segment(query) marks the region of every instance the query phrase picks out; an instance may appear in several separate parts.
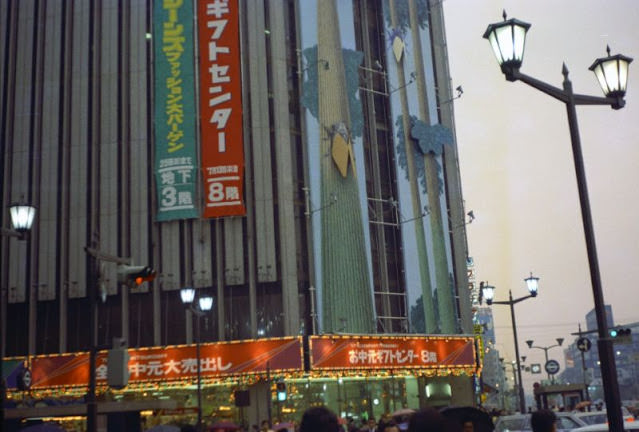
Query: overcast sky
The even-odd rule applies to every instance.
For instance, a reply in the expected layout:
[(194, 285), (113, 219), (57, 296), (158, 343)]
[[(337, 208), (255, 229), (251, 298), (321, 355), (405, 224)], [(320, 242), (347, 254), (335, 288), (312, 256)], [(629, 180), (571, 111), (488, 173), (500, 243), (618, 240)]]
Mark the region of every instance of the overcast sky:
[[(585, 316), (594, 306), (565, 105), (523, 83), (506, 81), (497, 64), (489, 44), (482, 36), (488, 24), (502, 21), (502, 12), (532, 25), (527, 35), (525, 56), (521, 71), (558, 87), (562, 86), (562, 62), (567, 64), (575, 93), (602, 95), (594, 74), (588, 69), (595, 59), (606, 55), (606, 44), (610, 45), (613, 54), (619, 53), (637, 59), (630, 67), (626, 107), (617, 111), (605, 106), (580, 106), (577, 111), (605, 302), (612, 306), (615, 324), (625, 324), (639, 321), (639, 24), (639, 0), (443, 0), (453, 89), (463, 85), (464, 95), (455, 101), (455, 119), (465, 208), (474, 212), (476, 219), (468, 226), (469, 254), (474, 258), (477, 284), (483, 279), (496, 287), (495, 300), (507, 300), (509, 288), (516, 298), (527, 294), (524, 280), (531, 272), (540, 278), (539, 296), (515, 305), (520, 354), (528, 357), (526, 363), (544, 363), (544, 350), (527, 348), (525, 341), (532, 338), (537, 346), (551, 346), (559, 336), (572, 343), (579, 323), (585, 328)], [(498, 347), (508, 361), (515, 359), (509, 306), (497, 306), (493, 307)], [(537, 375), (523, 374), (527, 392)], [(558, 347), (549, 351), (550, 357), (559, 360), (564, 356)]]

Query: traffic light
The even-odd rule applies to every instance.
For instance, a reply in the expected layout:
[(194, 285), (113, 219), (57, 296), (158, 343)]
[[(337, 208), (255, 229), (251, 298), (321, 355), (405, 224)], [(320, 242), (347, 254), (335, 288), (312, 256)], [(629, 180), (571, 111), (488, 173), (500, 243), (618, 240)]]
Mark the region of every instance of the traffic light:
[(282, 380), (278, 381), (277, 380), (276, 386), (277, 396), (277, 400), (280, 402), (286, 401), (287, 397), (287, 394), (286, 383)]
[(156, 275), (156, 271), (148, 266), (130, 266), (119, 264), (117, 270), (118, 282), (124, 284), (131, 286), (138, 286), (145, 282), (149, 282), (155, 279)]
[(609, 335), (610, 339), (614, 342), (623, 343), (631, 343), (631, 328), (613, 328), (609, 330)]

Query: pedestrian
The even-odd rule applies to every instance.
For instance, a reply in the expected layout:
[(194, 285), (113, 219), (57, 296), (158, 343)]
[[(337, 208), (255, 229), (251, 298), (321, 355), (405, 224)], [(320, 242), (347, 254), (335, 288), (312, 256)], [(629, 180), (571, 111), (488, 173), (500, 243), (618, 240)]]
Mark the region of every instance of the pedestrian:
[(300, 423), (299, 432), (341, 432), (337, 417), (333, 412), (324, 406), (312, 407), (306, 410), (303, 415)]
[(531, 414), (531, 419), (530, 421), (533, 432), (556, 432), (556, 427), (557, 417), (555, 413), (551, 410), (546, 409), (542, 409), (536, 411)]
[(368, 419), (366, 424), (365, 424), (361, 430), (364, 432), (376, 432), (377, 428), (377, 424), (374, 418), (372, 417)]
[(392, 419), (388, 420), (380, 419), (380, 421), (377, 427), (377, 431), (380, 432), (400, 432), (400, 429), (397, 423), (393, 420)]
[(462, 428), (463, 432), (474, 432), (474, 424), (471, 418), (464, 418), (462, 422)]
[(359, 431), (359, 427), (354, 418), (350, 416), (347, 417), (347, 421), (346, 428), (347, 432), (357, 432)]
[(268, 420), (264, 420), (261, 422), (261, 426), (260, 431), (263, 432), (274, 432), (271, 428), (271, 426)]
[(460, 430), (460, 424), (456, 421), (450, 421), (437, 410), (429, 407), (416, 412), (410, 416), (408, 427), (408, 432), (456, 432)]

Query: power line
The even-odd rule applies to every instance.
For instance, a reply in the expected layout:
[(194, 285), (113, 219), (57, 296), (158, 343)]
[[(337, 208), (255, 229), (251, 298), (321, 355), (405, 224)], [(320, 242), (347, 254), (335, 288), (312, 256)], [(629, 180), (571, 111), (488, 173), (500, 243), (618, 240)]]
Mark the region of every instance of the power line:
[[(527, 328), (541, 328), (564, 327), (577, 327), (579, 323), (577, 321), (572, 323), (555, 323), (537, 324), (533, 324), (523, 325), (518, 323), (518, 329)], [(506, 326), (494, 326), (495, 329), (505, 329), (512, 328), (512, 326)]]

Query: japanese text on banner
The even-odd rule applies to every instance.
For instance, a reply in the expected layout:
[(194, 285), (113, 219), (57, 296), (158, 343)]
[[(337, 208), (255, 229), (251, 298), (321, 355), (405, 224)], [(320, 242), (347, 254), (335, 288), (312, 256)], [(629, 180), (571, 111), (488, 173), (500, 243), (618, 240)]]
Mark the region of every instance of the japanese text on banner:
[(242, 119), (241, 86), (238, 8), (237, 0), (205, 0), (198, 3), (198, 14), (199, 22), (201, 95), (200, 99), (202, 147), (202, 172), (204, 177), (205, 199), (204, 217), (220, 217), (246, 214), (243, 202), (243, 173), (244, 167)]
[(192, 18), (193, 14), (191, 1), (154, 1), (154, 30), (153, 35), (155, 58), (154, 64), (155, 76), (155, 175), (158, 194), (158, 205), (157, 220), (162, 221), (198, 217), (195, 198), (196, 189), (195, 112), (193, 32)]

